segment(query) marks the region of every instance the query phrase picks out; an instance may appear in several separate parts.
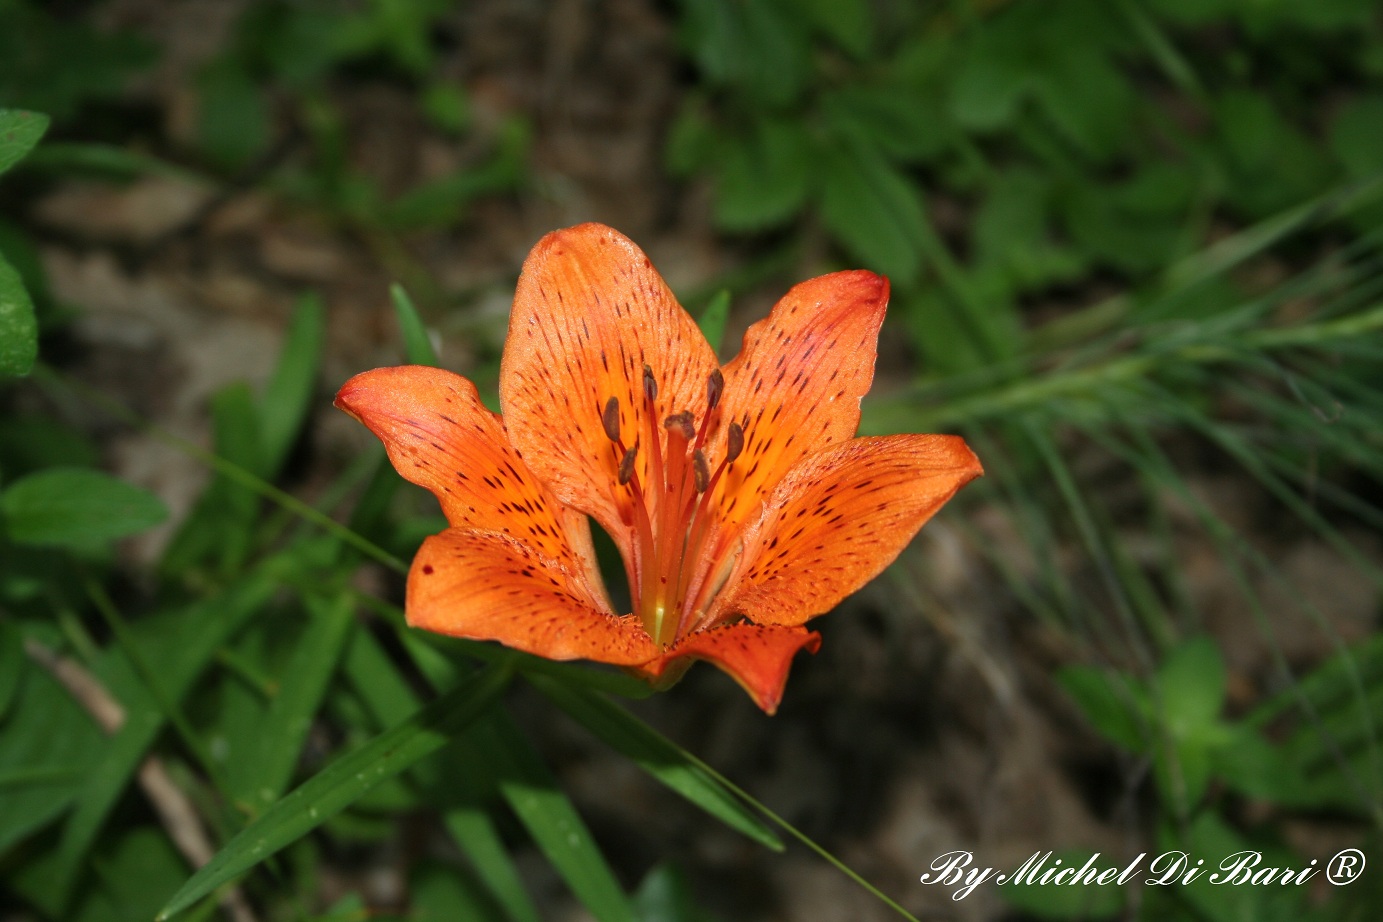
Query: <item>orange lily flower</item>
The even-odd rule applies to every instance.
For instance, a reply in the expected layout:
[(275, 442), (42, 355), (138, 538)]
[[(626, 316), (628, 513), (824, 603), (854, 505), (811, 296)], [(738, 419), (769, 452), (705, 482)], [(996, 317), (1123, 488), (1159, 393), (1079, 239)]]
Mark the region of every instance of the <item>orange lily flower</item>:
[[(868, 271), (838, 272), (799, 284), (745, 334), (741, 354), (724, 366), (639, 247), (609, 227), (587, 224), (549, 234), (531, 251), (518, 282), (500, 374), (501, 417), (483, 406), (471, 381), (441, 369), (413, 366), (375, 369), (350, 379), (335, 400), (381, 439), (401, 476), (435, 493), (451, 527), (424, 541), (407, 580), (406, 614), (412, 626), (476, 640), (489, 640), (552, 659), (588, 659), (622, 666), (660, 687), (673, 683), (696, 658), (710, 661), (734, 677), (765, 712), (775, 712), (795, 653), (819, 648), (820, 635), (803, 626), (875, 577), (958, 489), (983, 471), (961, 438), (937, 434), (856, 438), (861, 400), (871, 384), (889, 283)], [(622, 554), (635, 612), (614, 612), (595, 563), (588, 516), (608, 533)]]

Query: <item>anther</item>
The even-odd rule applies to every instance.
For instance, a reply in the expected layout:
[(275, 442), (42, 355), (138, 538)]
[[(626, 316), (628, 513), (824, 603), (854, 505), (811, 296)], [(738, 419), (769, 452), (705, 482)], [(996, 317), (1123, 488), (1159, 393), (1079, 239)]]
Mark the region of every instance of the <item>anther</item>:
[(694, 485), (697, 493), (704, 493), (709, 485), (710, 477), (709, 467), (704, 452), (698, 448), (694, 453), (693, 459)]
[(606, 403), (602, 416), (602, 422), (605, 433), (612, 442), (619, 443), (620, 437), (619, 400), (613, 395)]
[(643, 386), (647, 399), (651, 401), (656, 400), (657, 394), (657, 385), (651, 368), (648, 364), (644, 364), (643, 369)]
[(637, 444), (627, 449), (621, 461), (618, 472), (618, 481), (619, 485), (623, 486), (629, 483), (633, 476), (634, 470), (634, 464), (638, 449)]
[(707, 389), (708, 403), (708, 412), (715, 409), (719, 402), (724, 389), (724, 378), (720, 369), (714, 369), (708, 377)]
[(728, 427), (726, 455), (725, 462), (730, 463), (736, 460), (742, 452), (744, 445), (744, 433), (742, 428), (737, 422), (731, 422)]
[(695, 437), (696, 432), (692, 415), (689, 411), (684, 411), (668, 416), (664, 422), (664, 427), (670, 431), (679, 431), (685, 440), (689, 442)]

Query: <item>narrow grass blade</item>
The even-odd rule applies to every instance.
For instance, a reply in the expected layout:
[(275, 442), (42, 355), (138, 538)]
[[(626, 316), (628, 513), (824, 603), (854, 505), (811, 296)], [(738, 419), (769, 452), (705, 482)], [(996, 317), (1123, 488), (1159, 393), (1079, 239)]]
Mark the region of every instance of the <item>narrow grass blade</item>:
[(478, 877), (502, 908), (511, 922), (540, 922), (540, 918), (530, 899), (526, 888), (490, 816), (480, 806), (450, 809), (442, 819), (448, 831), (466, 853)]
[[(481, 808), (470, 805), (448, 809), (443, 818), (444, 825), (470, 861), (480, 881), (513, 922), (539, 922), (539, 916), (529, 897), (525, 886), (489, 815)], [(385, 726), (401, 722), (416, 705), (417, 696), (372, 634), (364, 630), (355, 632), (347, 650), (344, 668), (363, 703), (373, 716)], [(442, 755), (449, 755), (458, 747), (454, 746)]]
[(236, 798), (258, 812), (279, 798), (288, 785), (311, 725), (312, 717), (318, 710), (354, 625), (352, 596), (343, 592), (327, 600), (309, 596), (305, 601), (310, 614), (309, 623), (283, 673), (283, 678), (260, 727), (259, 751), (252, 761), (254, 768), (244, 776)]
[(783, 843), (770, 829), (712, 777), (684, 758), (677, 746), (643, 722), (599, 693), (567, 684), (545, 676), (527, 675), (527, 680), (565, 712), (616, 751), (629, 758), (660, 782), (725, 824), (774, 851), (783, 851)]
[(542, 760), (512, 722), (506, 719), (490, 721), (476, 728), (475, 745), (497, 778), (501, 794), (572, 892), (595, 917), (603, 922), (635, 922), (625, 895), (589, 830)]
[(408, 720), (346, 755), (273, 805), (256, 821), (241, 832), (174, 894), (157, 918), (165, 921), (222, 885), (265, 860), (328, 820), (381, 782), (396, 775), (443, 746), (492, 705), (509, 682), (511, 671), (504, 667), (492, 667), (464, 681), (451, 692), (433, 701)]
[(728, 290), (722, 289), (713, 296), (697, 318), (698, 325), (711, 346), (713, 352), (719, 353), (722, 345), (729, 314), (730, 294)]
[(440, 366), (439, 359), (420, 317), (411, 299), (402, 285), (396, 283), (391, 285), (390, 292), (404, 341), (406, 359), (413, 364), (435, 366)]
[(277, 366), (267, 386), (259, 406), (261, 455), (266, 477), (273, 477), (278, 474), (297, 438), (313, 397), (325, 335), (325, 317), (320, 299), (314, 295), (306, 295), (299, 300), (291, 320)]

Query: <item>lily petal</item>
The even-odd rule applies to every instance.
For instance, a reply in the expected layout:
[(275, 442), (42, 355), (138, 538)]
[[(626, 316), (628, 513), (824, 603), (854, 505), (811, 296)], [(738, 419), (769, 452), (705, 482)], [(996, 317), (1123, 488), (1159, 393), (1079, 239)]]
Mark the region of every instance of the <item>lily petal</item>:
[(678, 674), (691, 659), (699, 659), (711, 662), (734, 678), (766, 713), (773, 715), (780, 702), (793, 657), (802, 649), (814, 654), (820, 646), (820, 634), (802, 627), (768, 626), (739, 622), (692, 633), (668, 650), (665, 655), (640, 667), (640, 672), (655, 680), (667, 673)]
[[(629, 487), (618, 484), (621, 453), (608, 436), (602, 416), (610, 398), (618, 399), (620, 436), (626, 446), (640, 445), (634, 469), (642, 484), (650, 483), (651, 440), (663, 438), (663, 418), (682, 410), (704, 415), (707, 379), (719, 364), (699, 328), (678, 302), (644, 253), (631, 240), (603, 225), (586, 224), (546, 235), (533, 249), (519, 278), (500, 374), (500, 399), (509, 434), (531, 469), (561, 501), (594, 517), (627, 551), (633, 499)], [(657, 388), (655, 412), (650, 415), (645, 404), (644, 365), (651, 369)]]
[(759, 513), (762, 503), (788, 471), (807, 454), (854, 437), (860, 421), (860, 401), (872, 384), (878, 339), (890, 291), (887, 280), (868, 271), (843, 271), (796, 284), (775, 306), (768, 317), (748, 328), (740, 354), (727, 365), (723, 421), (739, 421), (744, 433), (743, 455), (724, 473), (719, 492), (723, 527), (732, 531)]
[(965, 484), (984, 473), (978, 460), (960, 437), (940, 435), (899, 435), (853, 439), (809, 456), (781, 479), (761, 519), (745, 533), (745, 554), (712, 613), (712, 620), (743, 614), (761, 624), (798, 625), (832, 608), (890, 565), (926, 521)]
[(638, 665), (658, 656), (659, 652), (634, 616), (615, 616), (592, 595), (583, 578), (504, 533), (453, 528), (426, 539), (415, 558), (408, 577), (405, 609), (409, 625), (440, 633), (476, 640), (495, 640), (506, 646), (555, 660), (586, 659), (626, 666)]
[(531, 472), (507, 441), (501, 419), (481, 403), (476, 387), (464, 377), (427, 365), (378, 368), (352, 377), (340, 390), (334, 403), (363, 423), (381, 440), (395, 468), (406, 479), (435, 493), (451, 526), (495, 531), (522, 539), (542, 555), (585, 577), (591, 585), (599, 585), (587, 519), (560, 505)]

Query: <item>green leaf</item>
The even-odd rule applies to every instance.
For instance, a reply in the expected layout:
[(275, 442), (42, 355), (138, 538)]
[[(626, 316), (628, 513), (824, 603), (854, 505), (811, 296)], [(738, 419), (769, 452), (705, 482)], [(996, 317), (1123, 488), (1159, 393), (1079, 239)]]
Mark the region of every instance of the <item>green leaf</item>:
[(19, 688), (19, 681), (25, 665), (21, 633), (17, 625), (6, 621), (0, 621), (0, 725), (2, 725)]
[(601, 694), (542, 676), (528, 675), (528, 681), (571, 716), (608, 745), (637, 764), (660, 782), (738, 832), (775, 851), (784, 849), (781, 840), (734, 796), (697, 765), (689, 761), (674, 743)]
[(772, 108), (787, 106), (801, 93), (808, 81), (811, 69), (811, 44), (805, 21), (793, 4), (779, 0), (682, 0), (681, 38), (702, 70), (707, 83), (739, 91), (752, 103)]
[(1076, 702), (1096, 730), (1113, 742), (1133, 752), (1141, 752), (1145, 746), (1150, 729), (1142, 712), (1146, 705), (1146, 698), (1142, 690), (1121, 676), (1118, 681), (1103, 670), (1090, 666), (1077, 665), (1061, 669), (1056, 676), (1058, 683)]
[(435, 126), (450, 134), (460, 134), (470, 122), (470, 101), (461, 86), (445, 82), (433, 82), (424, 89), (421, 100), (422, 109)]
[(229, 54), (217, 57), (199, 76), (197, 82), (198, 94), (198, 140), (203, 151), (221, 166), (232, 169), (242, 169), (268, 148), (271, 139), (270, 112), (261, 89), (239, 60)]
[(871, 50), (873, 31), (872, 15), (870, 5), (866, 0), (805, 0), (799, 6), (815, 29), (829, 38), (855, 58), (864, 59)]
[[(79, 791), (76, 808), (65, 824), (59, 849), (59, 865), (52, 871), (54, 881), (69, 881), (83, 865), (88, 851), (146, 754), (168, 722), (167, 717), (143, 683), (131, 683), (121, 694), (127, 717), (101, 757), (93, 760), (93, 768)], [(159, 676), (171, 701), (179, 702), (207, 668), (215, 654), (248, 619), (254, 616), (275, 589), (275, 582), (256, 573), (225, 591), (170, 614), (176, 629), (158, 633), (163, 645), (155, 649), (152, 656), (168, 664)]]
[(909, 87), (887, 84), (877, 86), (851, 83), (821, 94), (820, 111), (831, 133), (877, 150), (892, 160), (910, 162), (926, 160), (943, 154), (955, 141), (956, 131), (948, 113), (943, 110), (943, 101), (935, 94), (923, 94)]
[[(228, 576), (237, 572), (250, 553), (258, 520), (260, 501), (256, 493), (246, 488), (244, 477), (236, 478), (222, 468), (202, 494), (170, 543), (160, 566), (166, 573), (175, 574), (195, 565), (214, 566)], [(263, 446), (255, 397), (245, 383), (235, 383), (215, 393), (211, 405), (216, 455), (255, 478), (262, 469)]]
[(1191, 736), (1218, 722), (1225, 700), (1227, 679), (1224, 663), (1213, 640), (1203, 637), (1185, 643), (1171, 653), (1158, 671), (1158, 691), (1163, 717), (1174, 736), (1181, 738)]
[(0, 252), (0, 377), (28, 375), (37, 357), (38, 329), (33, 304), (20, 275)]
[[(489, 814), (476, 804), (465, 804), (445, 810), (442, 822), (470, 861), (481, 881), (514, 922), (539, 922), (539, 918), (520, 876)], [(397, 667), (370, 631), (354, 631), (347, 651), (344, 669), (352, 685), (376, 720), (386, 725), (402, 721), (416, 704), (417, 693), (400, 675)], [(452, 755), (459, 746), (444, 749), (443, 757)], [(447, 777), (448, 785), (455, 780)]]
[(158, 914), (161, 921), (188, 907), (224, 883), (259, 864), (338, 813), (384, 780), (394, 777), (424, 757), (441, 748), (492, 705), (509, 682), (510, 672), (506, 667), (492, 667), (461, 682), (455, 689), (424, 707), (404, 723), (384, 733), (340, 759), (270, 807), (259, 819), (243, 830), (183, 885)]
[(35, 146), (49, 127), (50, 119), (44, 114), (12, 109), (0, 109), (0, 174), (6, 172)]
[[(7, 854), (12, 845), (59, 817), (70, 805), (92, 764), (98, 760), (107, 743), (99, 729), (62, 686), (45, 670), (24, 659), (13, 677), (11, 712), (0, 725), (0, 775), (6, 780), (0, 786), (0, 854)], [(4, 631), (32, 636), (41, 632), (7, 623)]]
[(516, 922), (539, 922), (540, 917), (493, 821), (487, 812), (478, 805), (449, 809), (442, 819), (448, 831), (460, 846), (491, 897), (503, 908), (507, 918)]
[(695, 903), (691, 887), (684, 874), (673, 864), (658, 864), (646, 874), (633, 900), (634, 909), (639, 922), (709, 922), (713, 917), (699, 909)]
[(920, 274), (922, 254), (931, 234), (918, 187), (874, 152), (860, 148), (849, 151), (839, 148), (828, 148), (823, 153), (818, 175), (822, 184), (821, 214), (828, 228), (847, 250), (867, 267), (891, 276), (897, 285), (906, 286), (913, 284)]
[(315, 295), (308, 294), (298, 300), (277, 365), (259, 405), (260, 437), (263, 447), (262, 456), (265, 476), (271, 478), (279, 472), (299, 434), (312, 402), (325, 334), (325, 318), (320, 299)]
[(1349, 175), (1355, 178), (1371, 177), (1383, 171), (1383, 94), (1376, 92), (1354, 100), (1340, 110), (1336, 116), (1330, 130), (1330, 147)]
[(408, 363), (438, 367), (440, 363), (428, 333), (411, 299), (404, 288), (395, 282), (389, 289), (401, 331), (404, 337), (405, 353)]
[(44, 144), (30, 156), (27, 168), (61, 175), (67, 178), (77, 176), (116, 181), (132, 180), (144, 176), (159, 176), (182, 180), (194, 184), (207, 184), (211, 181), (203, 174), (149, 154), (114, 145), (91, 142), (64, 142), (58, 141)]
[(726, 325), (728, 320), (730, 303), (730, 294), (728, 290), (721, 290), (714, 295), (697, 318), (698, 325), (714, 352), (718, 353), (722, 347)]
[(604, 922), (635, 922), (625, 895), (588, 828), (542, 760), (512, 722), (494, 720), (483, 728), (493, 732), (475, 735), (474, 742), (481, 742), (476, 751), (496, 777), (501, 794), (573, 893), (594, 916)]
[(427, 864), (415, 870), (409, 886), (410, 902), (408, 918), (422, 920), (461, 920), (480, 922), (491, 920), (502, 922), (506, 917), (501, 909), (469, 874), (456, 868)]
[(813, 144), (802, 125), (794, 120), (764, 120), (756, 123), (746, 135), (721, 141), (713, 167), (716, 181), (715, 216), (718, 226), (731, 231), (754, 231), (782, 224), (799, 212), (807, 196)]
[(1223, 747), (1218, 747), (1212, 754), (1213, 771), (1234, 789), (1249, 796), (1283, 806), (1325, 807), (1329, 805), (1313, 797), (1311, 789), (1297, 767), (1286, 760), (1280, 751), (1271, 745), (1254, 731), (1243, 727), (1236, 727)]
[(82, 887), (65, 890), (56, 888), (50, 871), (50, 853), (31, 851), (33, 858), (12, 873), (7, 873), (7, 882), (24, 902), (42, 910), (45, 918), (55, 918), (70, 922), (124, 922), (135, 919), (149, 919), (157, 909), (160, 895), (176, 885), (186, 873), (185, 859), (178, 853), (168, 834), (151, 824), (121, 829), (92, 859), (89, 876)]
[(102, 472), (78, 468), (55, 468), (29, 475), (11, 484), (0, 496), (0, 514), (10, 538), (19, 543), (81, 550), (108, 541), (134, 534), (157, 525), (167, 517), (167, 509), (157, 497), (147, 491)]
[(236, 795), (256, 812), (273, 803), (287, 787), (312, 724), (312, 717), (318, 710), (354, 625), (351, 595), (340, 593), (329, 601), (313, 596), (305, 598), (309, 616), (308, 623), (283, 671), (277, 690), (259, 726), (258, 752), (250, 758), (251, 770), (241, 774), (242, 784)]

